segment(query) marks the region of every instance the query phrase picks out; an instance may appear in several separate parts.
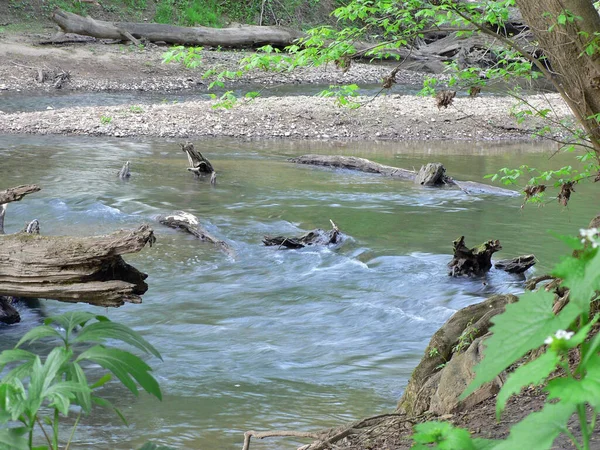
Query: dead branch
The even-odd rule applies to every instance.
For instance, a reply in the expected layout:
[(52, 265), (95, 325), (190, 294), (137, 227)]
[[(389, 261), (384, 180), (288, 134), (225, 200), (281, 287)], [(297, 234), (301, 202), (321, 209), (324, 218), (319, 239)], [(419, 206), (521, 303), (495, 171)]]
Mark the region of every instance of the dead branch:
[(3, 191), (0, 191), (0, 204), (2, 204), (20, 200), (26, 195), (36, 192), (40, 191), (42, 189), (37, 185), (23, 185), (7, 189)]

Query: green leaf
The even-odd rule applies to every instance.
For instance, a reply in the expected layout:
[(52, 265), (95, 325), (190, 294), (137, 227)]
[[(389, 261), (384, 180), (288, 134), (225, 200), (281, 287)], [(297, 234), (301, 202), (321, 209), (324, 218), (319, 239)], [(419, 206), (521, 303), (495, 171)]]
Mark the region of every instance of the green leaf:
[(499, 420), (502, 413), (509, 398), (514, 394), (519, 393), (522, 388), (531, 384), (538, 385), (543, 381), (554, 371), (560, 360), (559, 356), (556, 352), (549, 350), (545, 354), (530, 362), (519, 367), (512, 373), (508, 377), (497, 397), (496, 412), (497, 419)]
[(102, 386), (112, 379), (112, 375), (109, 373), (107, 373), (94, 383), (90, 386), (93, 389), (95, 389)]
[(413, 439), (416, 443), (423, 444), (433, 443), (438, 444), (439, 450), (475, 450), (475, 447), (468, 431), (460, 428), (457, 428), (446, 422), (431, 421), (415, 425)]
[(31, 330), (24, 335), (18, 342), (15, 347), (16, 348), (20, 347), (24, 342), (32, 343), (37, 340), (43, 338), (50, 337), (54, 337), (64, 341), (64, 337), (54, 327), (47, 325), (41, 325)]
[(56, 323), (62, 327), (69, 334), (78, 326), (83, 326), (90, 320), (94, 319), (97, 316), (93, 314), (88, 312), (69, 312), (61, 315), (55, 316), (50, 317), (44, 320), (44, 324), (48, 325), (52, 323)]
[(78, 335), (72, 342), (88, 342), (103, 343), (109, 339), (120, 340), (137, 348), (146, 353), (152, 354), (162, 360), (160, 353), (147, 341), (138, 333), (127, 326), (107, 320), (91, 324), (84, 327)]
[[(30, 368), (31, 363), (35, 359), (36, 355), (28, 351), (19, 349), (15, 349), (11, 350), (5, 350), (0, 353), (0, 371), (8, 364), (13, 362), (22, 361), (26, 362), (21, 366), (27, 366), (27, 372), (24, 373), (27, 374)], [(18, 377), (12, 373), (14, 369), (12, 371), (5, 375), (3, 379)]]
[(22, 433), (17, 430), (10, 428), (6, 429), (0, 429), (0, 448), (7, 450), (28, 450), (29, 448), (27, 439), (23, 437)]
[(105, 348), (101, 346), (94, 346), (83, 353), (77, 358), (76, 362), (87, 359), (95, 362), (113, 373), (130, 391), (136, 395), (138, 394), (138, 390), (133, 378), (137, 381), (141, 387), (154, 396), (161, 400), (162, 396), (158, 383), (148, 372), (152, 370), (145, 362), (135, 355), (129, 352), (112, 348)]
[(504, 450), (527, 449), (546, 450), (551, 448), (554, 441), (558, 436), (566, 427), (567, 422), (574, 412), (577, 407), (573, 404), (563, 403), (562, 401), (554, 404), (545, 404), (542, 410), (531, 414), (511, 428), (509, 437), (498, 445), (494, 447), (494, 450)]
[(575, 250), (580, 250), (584, 248), (580, 238), (568, 235), (561, 235), (550, 231), (549, 234), (565, 243), (567, 245), (572, 249)]
[(573, 304), (577, 305), (582, 313), (589, 313), (590, 302), (596, 291), (600, 289), (600, 252), (596, 249), (589, 249), (580, 254), (578, 258), (570, 257), (566, 258), (556, 266), (552, 274), (563, 279), (563, 285), (569, 287), (570, 291), (569, 304)]
[[(67, 370), (67, 380), (72, 381), (82, 386), (82, 390), (76, 392), (76, 402), (82, 409), (85, 414), (89, 414), (91, 410), (91, 390), (94, 386), (88, 386), (87, 378), (80, 365), (76, 363), (70, 363)], [(84, 386), (87, 389), (83, 389)]]
[(569, 303), (557, 316), (553, 313), (552, 308), (554, 300), (554, 294), (543, 291), (523, 293), (518, 302), (507, 305), (504, 313), (492, 318), (494, 325), (490, 330), (493, 335), (485, 341), (486, 347), (483, 360), (474, 369), (476, 374), (475, 378), (461, 396), (461, 400), (465, 398), (483, 384), (491, 380), (529, 351), (542, 345), (545, 339), (559, 329), (566, 329), (575, 318), (580, 314), (580, 310)]

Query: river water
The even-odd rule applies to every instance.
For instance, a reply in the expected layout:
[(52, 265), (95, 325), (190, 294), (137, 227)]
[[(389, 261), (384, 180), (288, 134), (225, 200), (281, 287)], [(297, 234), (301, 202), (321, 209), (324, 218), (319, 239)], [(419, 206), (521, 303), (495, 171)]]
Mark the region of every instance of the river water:
[[(356, 143), (263, 141), (249, 142), (221, 139), (195, 140), (196, 147), (212, 162), (219, 176), (216, 187), (186, 171), (187, 161), (176, 142), (159, 139), (142, 141), (99, 138), (28, 136), (0, 136), (0, 188), (36, 182), (44, 189), (8, 206), (5, 229), (13, 233), (34, 217), (41, 221), (42, 234), (98, 235), (154, 221), (155, 215), (183, 209), (196, 215), (211, 233), (228, 242), (236, 252), (233, 258), (184, 234), (155, 223), (157, 244), (125, 259), (149, 275), (149, 289), (141, 304), (107, 310), (43, 300), (39, 309), (22, 308), (23, 323), (2, 328), (0, 346), (7, 349), (45, 316), (78, 309), (93, 310), (134, 328), (159, 349), (165, 361), (148, 358), (163, 391), (163, 403), (145, 394), (135, 398), (114, 382), (101, 391), (122, 410), (131, 423), (126, 428), (111, 411), (98, 410), (81, 422), (72, 449), (136, 449), (149, 440), (183, 449), (240, 449), (244, 430), (315, 430), (393, 409), (431, 336), (458, 308), (480, 301), (494, 293), (521, 292), (523, 279), (492, 270), (485, 279), (450, 279), (446, 273), (453, 239), (465, 234), (468, 246), (499, 238), (504, 248), (499, 258), (534, 252), (541, 262), (528, 275), (548, 270), (568, 250), (546, 231), (573, 235), (599, 211), (594, 186), (578, 186), (569, 208), (560, 208), (554, 200), (542, 207), (520, 208), (522, 199), (481, 195), (472, 197), (460, 191), (429, 189), (375, 175), (293, 165), (286, 158), (307, 153), (354, 155), (409, 169), (430, 161), (441, 161), (456, 179), (481, 181), (483, 175), (507, 166), (559, 167), (571, 161), (560, 156), (548, 158), (553, 149), (540, 144), (511, 144), (455, 142)], [(281, 250), (260, 244), (264, 234), (296, 235), (317, 227), (328, 228), (331, 218), (349, 237), (342, 247)], [(254, 449), (296, 448), (297, 441), (271, 439), (252, 443)], [(132, 178), (126, 183), (115, 176), (125, 160), (131, 161)]]

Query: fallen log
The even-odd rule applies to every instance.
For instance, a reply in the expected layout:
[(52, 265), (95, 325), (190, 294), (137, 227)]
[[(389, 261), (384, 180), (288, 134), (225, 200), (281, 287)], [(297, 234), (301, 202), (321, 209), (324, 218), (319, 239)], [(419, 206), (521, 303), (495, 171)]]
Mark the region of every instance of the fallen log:
[(514, 191), (471, 181), (457, 181), (446, 175), (446, 169), (439, 163), (431, 163), (422, 167), (418, 174), (414, 171), (380, 164), (363, 158), (343, 156), (339, 155), (322, 155), (311, 154), (289, 159), (289, 161), (294, 163), (329, 167), (361, 171), (369, 173), (373, 173), (409, 181), (413, 181), (419, 184), (427, 185), (455, 187), (468, 194), (488, 194), (510, 196), (519, 196), (520, 194)]
[(416, 172), (409, 170), (394, 167), (380, 164), (363, 158), (334, 155), (320, 155), (310, 154), (290, 159), (291, 162), (299, 164), (315, 165), (322, 166), (361, 171), (369, 173), (373, 173), (405, 180), (414, 180), (416, 176)]
[(448, 263), (449, 271), (449, 275), (454, 277), (463, 276), (475, 276), (483, 274), (490, 270), (492, 266), (491, 259), (492, 254), (502, 249), (499, 240), (489, 240), (479, 246), (471, 248), (466, 247), (463, 236), (453, 241), (453, 247), (454, 255), (452, 260)]
[(263, 243), (267, 246), (274, 246), (283, 247), (291, 249), (297, 249), (314, 245), (326, 245), (337, 244), (341, 242), (343, 238), (343, 236), (336, 224), (331, 220), (332, 230), (328, 231), (320, 229), (316, 229), (304, 234), (299, 237), (291, 237), (279, 236), (271, 237), (266, 235), (263, 239)]
[(533, 266), (536, 262), (536, 257), (532, 254), (530, 255), (523, 255), (515, 258), (495, 261), (493, 266), (497, 269), (505, 271), (509, 273), (519, 274), (523, 273)]
[(185, 27), (153, 23), (134, 23), (124, 22), (114, 23), (92, 19), (58, 9), (52, 15), (52, 20), (60, 27), (63, 32), (95, 37), (99, 39), (133, 40), (145, 39), (151, 42), (163, 41), (169, 44), (181, 44), (198, 46), (243, 48), (244, 47), (260, 47), (268, 44), (277, 47), (283, 47), (291, 45), (294, 41), (304, 36), (304, 33), (288, 28), (276, 26), (246, 26), (231, 28)]
[(0, 204), (3, 204), (21, 200), (24, 196), (41, 190), (40, 186), (34, 185), (22, 185), (17, 187), (9, 188), (0, 192)]
[(151, 245), (155, 240), (153, 230), (146, 224), (133, 231), (119, 231), (110, 235), (90, 237), (52, 237), (21, 233), (0, 236), (0, 295), (33, 298), (47, 298), (70, 302), (83, 302), (99, 306), (122, 306), (124, 302), (141, 303), (141, 295), (147, 291), (148, 287), (144, 281), (148, 276), (125, 262), (120, 255), (139, 251), (147, 244)]
[(169, 227), (181, 230), (191, 234), (202, 242), (208, 242), (213, 244), (223, 251), (231, 256), (235, 253), (225, 241), (218, 239), (210, 234), (210, 233), (200, 226), (198, 218), (192, 214), (183, 211), (179, 211), (169, 215), (159, 215), (157, 218), (158, 222)]

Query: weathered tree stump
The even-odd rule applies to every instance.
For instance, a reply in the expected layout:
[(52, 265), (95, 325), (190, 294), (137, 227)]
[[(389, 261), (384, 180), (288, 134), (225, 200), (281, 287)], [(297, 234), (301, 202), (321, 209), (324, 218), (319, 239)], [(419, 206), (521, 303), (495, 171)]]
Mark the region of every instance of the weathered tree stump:
[(415, 178), (415, 184), (426, 186), (437, 186), (446, 183), (446, 178), (445, 174), (446, 170), (444, 166), (440, 163), (429, 163), (421, 167)]
[(202, 174), (211, 174), (211, 182), (216, 179), (216, 174), (212, 165), (201, 153), (195, 150), (194, 145), (190, 142), (180, 144), (182, 151), (186, 152), (190, 167), (186, 170), (193, 172), (196, 177), (198, 177)]
[(31, 298), (47, 298), (70, 302), (83, 302), (100, 306), (121, 306), (124, 302), (141, 303), (141, 295), (147, 291), (146, 275), (124, 261), (121, 255), (138, 252), (148, 244), (152, 245), (155, 240), (153, 230), (146, 224), (133, 231), (120, 231), (109, 235), (90, 237), (70, 237), (66, 236), (52, 237), (23, 233), (0, 236), (0, 295)]
[(157, 217), (158, 222), (169, 227), (181, 230), (191, 234), (202, 242), (208, 242), (213, 244), (226, 253), (233, 256), (234, 252), (231, 248), (225, 241), (218, 239), (212, 235), (200, 225), (198, 218), (192, 214), (183, 211), (179, 211), (169, 215), (161, 215)]
[(530, 268), (536, 263), (536, 259), (534, 255), (530, 254), (531, 255), (523, 255), (515, 258), (495, 261), (493, 266), (497, 269), (505, 271), (509, 273), (522, 274)]
[(9, 324), (20, 323), (21, 319), (20, 315), (16, 308), (13, 305), (13, 299), (10, 297), (0, 296), (0, 323)]
[(276, 237), (265, 236), (263, 239), (263, 243), (267, 246), (277, 246), (292, 249), (296, 249), (314, 245), (326, 245), (337, 244), (341, 242), (343, 236), (336, 224), (331, 220), (332, 230), (328, 231), (320, 229), (316, 229), (297, 237), (274, 236)]
[(456, 95), (456, 91), (447, 90), (443, 90), (436, 93), (436, 102), (438, 109), (446, 108), (452, 104), (454, 99)]
[(467, 276), (476, 276), (488, 272), (492, 266), (491, 258), (492, 254), (502, 249), (499, 240), (489, 240), (479, 246), (471, 248), (467, 248), (464, 242), (464, 235), (454, 241), (453, 242), (454, 257), (448, 265), (449, 269), (449, 275), (454, 277), (466, 275)]

